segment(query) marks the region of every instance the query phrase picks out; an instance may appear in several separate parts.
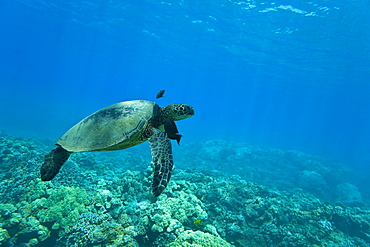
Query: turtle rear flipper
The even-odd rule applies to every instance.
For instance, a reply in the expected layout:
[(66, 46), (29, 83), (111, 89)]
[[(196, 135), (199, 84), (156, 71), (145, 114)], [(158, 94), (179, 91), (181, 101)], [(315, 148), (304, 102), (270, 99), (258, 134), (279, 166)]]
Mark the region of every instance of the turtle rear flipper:
[(63, 148), (59, 146), (44, 157), (44, 163), (42, 166), (40, 170), (41, 175), (41, 179), (44, 181), (49, 181), (53, 179), (58, 173), (63, 164), (66, 162), (71, 154), (71, 152), (69, 152)]
[(158, 197), (162, 193), (166, 187), (171, 177), (172, 173), (173, 163), (172, 148), (170, 140), (167, 135), (167, 134), (158, 129), (154, 128), (152, 129), (153, 133), (149, 139), (149, 143), (151, 148), (152, 156), (152, 162), (154, 166), (154, 171), (152, 185), (152, 193), (154, 197)]

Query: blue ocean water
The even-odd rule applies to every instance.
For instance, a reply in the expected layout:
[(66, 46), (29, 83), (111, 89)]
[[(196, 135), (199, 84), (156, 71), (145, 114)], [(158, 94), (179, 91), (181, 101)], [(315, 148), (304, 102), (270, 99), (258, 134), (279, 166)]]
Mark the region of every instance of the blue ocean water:
[[(121, 0), (0, 0), (0, 246), (183, 246), (187, 245), (208, 246), (370, 246), (370, 194), (368, 178), (370, 173), (370, 0), (345, 1), (317, 0), (302, 1), (166, 0), (125, 1)], [(51, 182), (40, 180), (40, 166), (45, 162), (47, 172), (56, 171), (52, 158), (69, 158), (65, 149), (50, 154), (56, 139), (81, 119), (101, 108), (119, 102), (134, 99), (153, 100), (163, 107), (171, 103), (187, 103), (194, 107), (196, 115), (176, 124), (183, 137), (179, 146), (173, 141), (175, 167), (172, 178), (162, 194), (155, 198), (151, 190), (157, 178), (171, 170), (168, 166), (153, 175), (148, 144), (117, 152), (94, 152), (73, 154)], [(156, 100), (157, 91), (166, 89), (164, 97)]]
[(350, 1), (234, 1), (230, 0), (204, 1), (171, 0), (167, 1), (105, 1), (15, 0), (0, 2), (0, 128), (15, 135), (56, 139), (75, 123), (87, 115), (110, 104), (131, 99), (155, 100), (156, 91), (166, 89), (165, 97), (156, 101), (162, 106), (175, 102), (182, 102), (194, 105), (196, 116), (178, 124), (185, 140), (207, 140), (217, 138), (285, 149), (292, 149), (325, 156), (367, 169), (370, 161), (370, 23), (369, 0)]

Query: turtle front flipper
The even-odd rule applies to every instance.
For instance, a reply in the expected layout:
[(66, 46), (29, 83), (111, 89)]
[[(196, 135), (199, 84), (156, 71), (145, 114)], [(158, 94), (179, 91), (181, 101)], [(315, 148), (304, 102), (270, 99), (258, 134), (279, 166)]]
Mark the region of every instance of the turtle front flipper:
[(173, 162), (172, 149), (171, 142), (166, 133), (158, 129), (154, 128), (152, 129), (153, 133), (149, 139), (149, 143), (151, 148), (152, 158), (152, 162), (154, 166), (154, 171), (152, 185), (152, 193), (154, 197), (158, 197), (162, 193), (166, 187), (170, 179), (172, 174)]
[(182, 136), (183, 135), (179, 134), (177, 127), (174, 121), (167, 118), (168, 119), (165, 119), (164, 125), (165, 131), (170, 139), (178, 141), (177, 142), (179, 146), (180, 144), (180, 140)]
[(49, 181), (53, 179), (58, 173), (63, 164), (66, 162), (71, 154), (71, 152), (70, 152), (59, 146), (44, 157), (44, 163), (42, 166), (40, 170), (41, 178), (43, 181)]

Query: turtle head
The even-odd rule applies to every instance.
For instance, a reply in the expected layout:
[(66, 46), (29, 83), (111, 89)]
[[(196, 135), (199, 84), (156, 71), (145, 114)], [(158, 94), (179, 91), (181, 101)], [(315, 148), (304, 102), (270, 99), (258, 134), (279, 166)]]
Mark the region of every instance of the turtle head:
[(192, 116), (194, 115), (194, 108), (191, 106), (187, 104), (171, 104), (163, 108), (163, 110), (165, 118), (172, 119), (170, 120), (176, 121), (191, 117)]

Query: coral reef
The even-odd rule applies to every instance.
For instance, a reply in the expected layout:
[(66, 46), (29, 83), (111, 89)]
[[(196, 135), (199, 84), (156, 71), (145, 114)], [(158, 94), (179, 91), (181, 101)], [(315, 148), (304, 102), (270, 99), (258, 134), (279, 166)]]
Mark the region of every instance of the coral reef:
[[(341, 164), (331, 164), (324, 159), (293, 151), (265, 150), (245, 144), (234, 144), (219, 140), (208, 141), (208, 147), (194, 144), (185, 149), (184, 154), (193, 153), (192, 158), (179, 154), (179, 166), (166, 190), (158, 199), (150, 195), (151, 169), (149, 165), (150, 157), (141, 155), (140, 148), (127, 153), (89, 154), (74, 154), (62, 169), (60, 174), (51, 182), (40, 182), (38, 171), (44, 154), (48, 152), (51, 142), (13, 137), (1, 134), (0, 150), (0, 245), (15, 246), (138, 246), (235, 246), (239, 247), (260, 246), (370, 246), (370, 213), (357, 187), (349, 182), (345, 172), (348, 168)], [(191, 165), (198, 161), (203, 171), (184, 166), (187, 162)], [(275, 179), (278, 185), (272, 186), (268, 179), (273, 179), (273, 172), (284, 178)], [(316, 196), (340, 199), (336, 202), (323, 202)], [(248, 181), (245, 172), (251, 172)], [(334, 178), (328, 178), (330, 173), (334, 173)], [(229, 174), (233, 169), (238, 175)]]
[(39, 221), (43, 223), (47, 223), (48, 222), (53, 223), (52, 229), (57, 229), (61, 228), (64, 229), (68, 226), (75, 224), (81, 214), (89, 212), (87, 205), (90, 204), (89, 197), (84, 189), (62, 186), (56, 189), (51, 189), (47, 191), (48, 197), (42, 197), (31, 202), (29, 206), (28, 205), (25, 207), (30, 207), (32, 212), (37, 212), (36, 215)]
[(138, 246), (135, 239), (133, 237), (135, 233), (132, 228), (129, 227), (125, 228), (120, 224), (114, 221), (110, 215), (106, 213), (85, 213), (80, 216), (78, 221), (75, 225), (67, 230), (58, 240), (56, 245), (61, 247), (66, 246), (134, 246)]
[(335, 192), (337, 196), (337, 199), (342, 202), (349, 205), (357, 205), (359, 202), (361, 205), (362, 199), (362, 197), (358, 189), (355, 185), (348, 183), (343, 183), (338, 185), (337, 184)]
[(245, 143), (236, 143), (223, 140), (211, 140), (203, 143), (195, 143), (187, 144), (188, 150), (179, 152), (174, 151), (174, 155), (179, 156), (181, 161), (177, 163), (177, 168), (187, 169), (210, 170), (214, 170), (231, 175), (238, 174), (246, 180), (280, 190), (286, 190), (298, 187), (308, 192), (325, 201), (333, 201), (340, 200), (337, 193), (332, 189), (340, 184), (345, 183), (355, 184), (356, 179), (352, 178), (352, 173), (350, 167), (341, 163), (331, 161), (322, 157), (310, 155), (300, 152), (292, 150), (282, 150), (271, 148), (261, 148)]
[(175, 240), (175, 241), (167, 245), (170, 247), (184, 246), (185, 247), (230, 247), (234, 245), (232, 245), (221, 238), (210, 234), (199, 231), (185, 230), (187, 231), (182, 232)]

